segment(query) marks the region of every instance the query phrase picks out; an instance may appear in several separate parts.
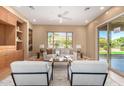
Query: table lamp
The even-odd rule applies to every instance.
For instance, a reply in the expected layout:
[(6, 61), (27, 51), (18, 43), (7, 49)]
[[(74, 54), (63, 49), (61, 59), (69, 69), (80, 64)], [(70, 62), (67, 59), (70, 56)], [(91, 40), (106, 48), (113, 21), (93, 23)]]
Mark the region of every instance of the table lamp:
[(77, 44), (76, 47), (77, 52), (80, 52), (81, 50), (81, 45), (79, 44)]

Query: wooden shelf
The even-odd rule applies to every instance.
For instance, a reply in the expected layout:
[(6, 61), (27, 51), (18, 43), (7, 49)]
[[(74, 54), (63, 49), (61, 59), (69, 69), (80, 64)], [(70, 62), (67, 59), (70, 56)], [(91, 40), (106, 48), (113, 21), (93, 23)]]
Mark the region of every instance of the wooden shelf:
[(18, 43), (22, 43), (24, 41), (20, 40), (15, 41)]
[(23, 31), (21, 31), (17, 30), (17, 33), (23, 33)]

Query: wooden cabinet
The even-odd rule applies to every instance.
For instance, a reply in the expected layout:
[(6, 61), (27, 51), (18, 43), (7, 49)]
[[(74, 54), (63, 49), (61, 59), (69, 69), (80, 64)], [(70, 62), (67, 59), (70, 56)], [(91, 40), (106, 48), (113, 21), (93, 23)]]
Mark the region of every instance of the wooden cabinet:
[(27, 31), (27, 26), (26, 22), (16, 16), (12, 13), (6, 9), (4, 7), (0, 6), (0, 45), (15, 45), (17, 50), (24, 50), (24, 31)]
[(3, 45), (1, 46), (6, 45), (15, 45), (15, 31), (16, 25), (17, 17), (6, 9), (4, 7), (0, 6), (0, 45)]
[[(17, 61), (24, 60), (24, 34), (23, 36), (24, 31), (27, 31), (27, 26), (26, 22), (22, 20), (16, 16), (12, 13), (8, 11), (8, 10), (1, 6), (0, 7), (0, 73), (7, 70), (4, 69), (11, 67), (10, 66), (11, 62)], [(19, 28), (19, 30), (16, 29)]]
[(5, 59), (5, 55), (4, 54), (0, 54), (0, 69), (2, 69), (6, 66)]
[(6, 77), (10, 74), (11, 70), (10, 69), (10, 64), (15, 61), (18, 61), (23, 60), (23, 51), (11, 50), (7, 50), (9, 51), (0, 52), (0, 80), (4, 79)]
[(6, 67), (9, 67), (11, 62), (15, 61), (14, 60), (14, 52), (8, 52), (10, 53), (6, 53), (4, 57), (5, 59)]
[(24, 31), (27, 31), (27, 26), (26, 22), (16, 16), (12, 13), (6, 9), (4, 7), (0, 6), (0, 46), (7, 46), (11, 45), (16, 46), (16, 50), (24, 50)]
[(24, 59), (23, 50), (19, 50), (17, 51), (16, 52), (14, 55), (15, 55), (15, 60), (23, 60)]
[(17, 61), (23, 60), (23, 51), (19, 51), (15, 50), (12, 51), (12, 50), (8, 51), (7, 51), (3, 53), (0, 53), (0, 69), (5, 69), (3, 68), (9, 67), (12, 62)]

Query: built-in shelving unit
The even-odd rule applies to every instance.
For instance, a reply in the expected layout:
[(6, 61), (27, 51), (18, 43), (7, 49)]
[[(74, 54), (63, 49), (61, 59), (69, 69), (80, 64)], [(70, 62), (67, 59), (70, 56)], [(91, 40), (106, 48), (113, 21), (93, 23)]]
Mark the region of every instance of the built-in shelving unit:
[(23, 50), (23, 23), (18, 21), (17, 21), (16, 34), (17, 34), (16, 39), (16, 49), (19, 50)]
[(2, 73), (7, 70), (10, 66), (10, 63), (16, 61), (24, 60), (24, 34), (27, 30), (27, 23), (22, 19), (21, 19), (17, 16), (12, 13), (6, 9), (4, 7), (0, 6), (0, 74), (2, 77)]
[(17, 30), (17, 33), (24, 33), (21, 31)]

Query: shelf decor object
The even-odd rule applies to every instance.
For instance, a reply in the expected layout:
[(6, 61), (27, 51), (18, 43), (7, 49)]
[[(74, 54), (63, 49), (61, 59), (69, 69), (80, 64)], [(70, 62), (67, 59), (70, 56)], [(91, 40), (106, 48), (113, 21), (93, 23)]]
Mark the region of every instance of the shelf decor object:
[(76, 47), (77, 52), (81, 52), (81, 45), (79, 44), (77, 44)]

